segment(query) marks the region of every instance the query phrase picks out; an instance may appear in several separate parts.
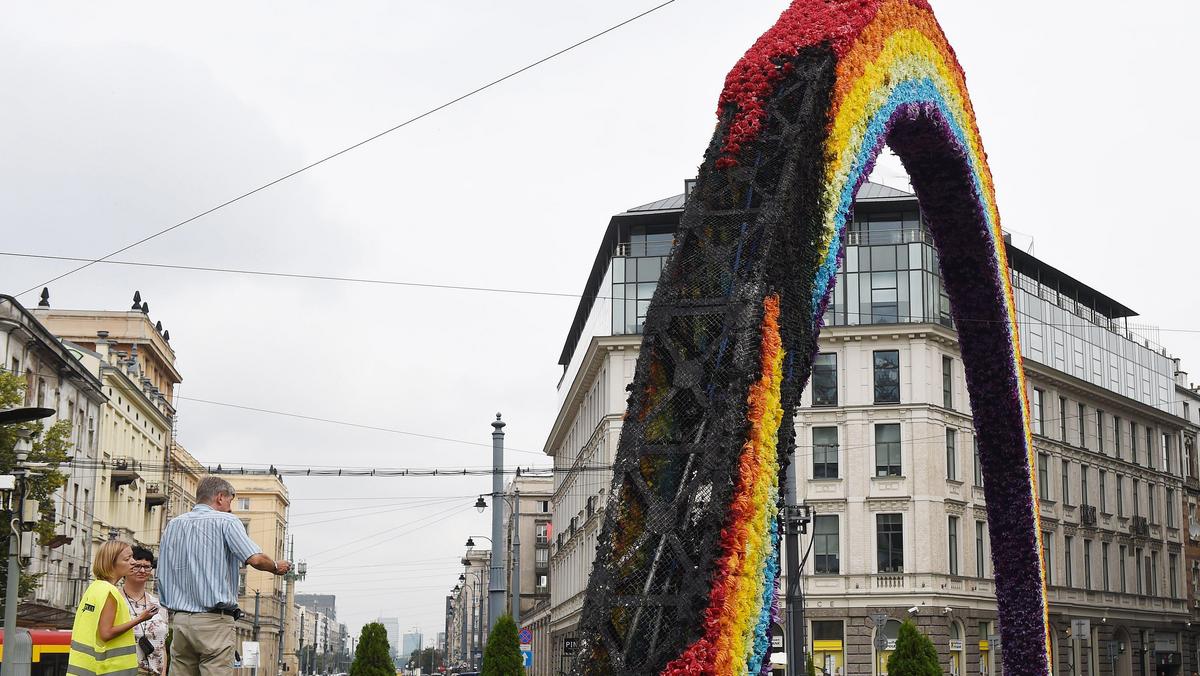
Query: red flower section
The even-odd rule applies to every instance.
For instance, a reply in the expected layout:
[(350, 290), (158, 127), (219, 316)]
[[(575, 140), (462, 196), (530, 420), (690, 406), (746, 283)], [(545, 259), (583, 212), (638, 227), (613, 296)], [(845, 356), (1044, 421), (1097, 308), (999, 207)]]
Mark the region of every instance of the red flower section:
[[(790, 59), (806, 47), (828, 43), (839, 57), (849, 48), (857, 35), (875, 16), (886, 0), (795, 0), (771, 29), (761, 36), (730, 72), (719, 100), (718, 117), (723, 119), (728, 111), (734, 111), (716, 167), (723, 168), (738, 165), (737, 156), (743, 145), (757, 136), (766, 117), (765, 104), (778, 81), (791, 72)], [(927, 0), (908, 0), (912, 5), (931, 11)]]

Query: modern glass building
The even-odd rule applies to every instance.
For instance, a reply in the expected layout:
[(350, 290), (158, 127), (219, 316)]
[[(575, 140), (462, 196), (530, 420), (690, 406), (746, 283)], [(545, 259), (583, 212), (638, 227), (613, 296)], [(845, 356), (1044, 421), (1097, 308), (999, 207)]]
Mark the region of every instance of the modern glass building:
[[(999, 674), (999, 653), (985, 496), (954, 322), (973, 319), (953, 316), (940, 279), (938, 254), (913, 194), (869, 182), (860, 189), (811, 379), (796, 415), (798, 494), (816, 512), (810, 534), (814, 551), (805, 568), (809, 646), (823, 671), (834, 674), (883, 674), (901, 620), (912, 619), (934, 640), (947, 673)], [(1161, 348), (1128, 329), (1131, 308), (1011, 244), (1008, 253), (1029, 387), (1051, 612), (1056, 673), (1170, 674), (1200, 664), (1200, 643), (1190, 625), (1185, 577), (1182, 487), (1197, 479), (1177, 396), (1177, 363)], [(560, 413), (545, 447), (556, 465), (552, 606), (556, 666), (564, 663), (590, 564), (609, 477), (585, 476), (574, 468), (612, 461), (644, 319), (685, 203), (683, 194), (625, 211), (611, 218), (561, 354)], [(1071, 637), (1072, 620), (1090, 620), (1088, 637)], [(890, 618), (876, 631), (870, 617), (881, 612)]]

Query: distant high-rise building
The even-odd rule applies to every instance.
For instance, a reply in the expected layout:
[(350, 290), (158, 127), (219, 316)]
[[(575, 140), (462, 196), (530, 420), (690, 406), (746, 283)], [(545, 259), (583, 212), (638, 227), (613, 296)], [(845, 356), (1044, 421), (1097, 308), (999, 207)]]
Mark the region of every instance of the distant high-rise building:
[(400, 662), (406, 662), (413, 652), (421, 650), (423, 643), (423, 634), (414, 629), (413, 631), (403, 635), (402, 640), (402, 648), (400, 654)]
[(384, 626), (388, 637), (390, 655), (394, 663), (399, 662), (398, 653), (400, 646), (400, 640), (399, 619), (395, 617), (382, 617), (377, 621)]
[(295, 603), (299, 605), (321, 613), (332, 620), (336, 620), (336, 595), (328, 594), (303, 594), (297, 593), (295, 596)]

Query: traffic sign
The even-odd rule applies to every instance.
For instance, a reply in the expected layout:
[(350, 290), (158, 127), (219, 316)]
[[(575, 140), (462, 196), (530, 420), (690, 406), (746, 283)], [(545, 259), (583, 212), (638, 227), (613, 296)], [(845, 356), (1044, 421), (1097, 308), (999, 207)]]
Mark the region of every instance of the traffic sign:
[(883, 651), (887, 649), (888, 644), (888, 640), (883, 632), (877, 632), (873, 642), (874, 648), (878, 651)]
[(1090, 620), (1086, 619), (1071, 619), (1072, 633), (1071, 640), (1081, 641), (1085, 641), (1089, 640), (1091, 631), (1090, 626)]
[(533, 653), (531, 649), (529, 650), (522, 649), (521, 652), (523, 660), (523, 666), (526, 668), (532, 668), (532, 661)]
[(518, 635), (520, 645), (521, 644), (531, 644), (533, 639), (533, 634), (530, 628), (526, 627), (521, 629)]
[(870, 615), (876, 626), (878, 628), (885, 626), (887, 621), (890, 617), (885, 613), (875, 613)]

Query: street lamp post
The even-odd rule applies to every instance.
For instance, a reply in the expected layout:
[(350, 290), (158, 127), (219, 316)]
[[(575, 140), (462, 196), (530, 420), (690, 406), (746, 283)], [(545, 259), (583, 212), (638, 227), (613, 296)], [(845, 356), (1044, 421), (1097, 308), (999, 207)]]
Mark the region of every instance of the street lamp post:
[[(7, 490), (11, 499), (10, 510), (17, 515), (9, 538), (9, 549), (4, 620), (5, 656), (0, 666), (0, 673), (4, 676), (26, 676), (30, 673), (32, 658), (32, 642), (27, 632), (18, 637), (17, 622), (17, 606), (19, 602), (20, 554), (21, 540), (24, 533), (24, 478), (30, 466), (26, 462), (28, 456), (22, 447), (16, 453), (17, 461), (12, 475), (11, 488)], [(40, 407), (11, 408), (0, 412), (0, 425), (14, 425), (46, 418), (56, 413), (55, 409)], [(27, 443), (29, 434), (23, 430), (18, 432), (18, 446)]]
[(475, 652), (482, 652), (483, 648), (482, 626), (483, 626), (481, 615), (483, 611), (482, 606), (483, 598), (482, 589), (482, 576), (481, 572), (473, 572), (468, 570), (461, 574), (459, 579), (465, 584), (467, 575), (474, 577), (476, 582), (473, 586), (475, 590), (476, 606), (473, 619), (474, 646), (470, 652), (469, 656), (469, 662), (473, 668), (477, 669), (480, 665), (476, 659)]
[[(501, 542), (504, 518), (501, 510), (495, 509), (496, 500), (503, 497), (503, 488), (504, 423), (501, 419), (501, 414), (497, 413), (496, 418), (491, 424), (493, 428), (492, 438), (493, 442), (492, 492), (493, 502), (491, 537), (492, 543)], [(502, 610), (506, 593), (503, 569), (502, 554), (493, 543), (491, 555), (491, 566), (488, 593), (489, 602), (488, 623), (489, 632), (493, 630)]]
[[(511, 558), (513, 571), (509, 604), (510, 612), (516, 625), (520, 628), (520, 591), (521, 587), (520, 566), (520, 496), (519, 487), (514, 486), (514, 494), (511, 502), (508, 496), (502, 493), (499, 496), (509, 508), (510, 524), (512, 531), (512, 545)], [(494, 539), (479, 535), (474, 535), (469, 537), (465, 545), (467, 547), (475, 547), (474, 538), (478, 537), (487, 540), (492, 547), (492, 553), (494, 557), (497, 550)], [(481, 494), (475, 505), (480, 512), (488, 506)], [(518, 469), (518, 477), (521, 475)]]

